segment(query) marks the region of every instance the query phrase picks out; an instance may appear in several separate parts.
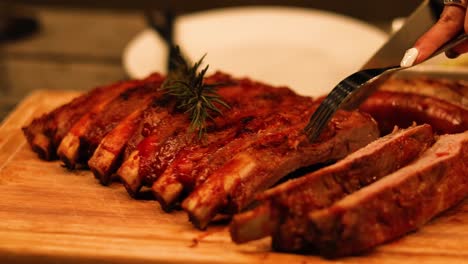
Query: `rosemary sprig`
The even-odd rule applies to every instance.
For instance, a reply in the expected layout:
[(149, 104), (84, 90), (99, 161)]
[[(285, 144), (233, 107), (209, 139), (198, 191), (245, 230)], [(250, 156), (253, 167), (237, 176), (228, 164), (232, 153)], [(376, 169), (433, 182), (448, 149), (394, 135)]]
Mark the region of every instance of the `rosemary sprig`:
[(198, 131), (198, 138), (201, 139), (206, 132), (206, 118), (213, 119), (213, 114), (222, 116), (222, 112), (217, 105), (227, 108), (230, 108), (217, 92), (217, 88), (226, 84), (204, 84), (204, 76), (208, 69), (209, 65), (200, 71), (198, 70), (203, 61), (205, 55), (191, 67), (183, 57), (178, 47), (176, 47), (172, 61), (174, 68), (168, 75), (166, 81), (162, 84), (161, 89), (168, 95), (175, 97), (176, 101), (176, 107), (189, 114), (191, 122), (189, 129), (191, 132)]

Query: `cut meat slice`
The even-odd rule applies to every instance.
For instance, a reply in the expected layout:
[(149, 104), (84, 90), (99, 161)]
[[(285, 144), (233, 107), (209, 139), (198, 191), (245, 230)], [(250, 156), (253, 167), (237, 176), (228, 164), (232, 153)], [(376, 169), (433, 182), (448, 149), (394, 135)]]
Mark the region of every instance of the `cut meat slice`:
[(199, 228), (205, 228), (213, 217), (222, 210), (226, 210), (230, 213), (238, 212), (251, 202), (256, 194), (271, 186), (287, 174), (299, 168), (342, 158), (352, 152), (366, 145), (377, 138), (379, 133), (376, 124), (368, 115), (357, 112), (349, 112), (339, 111), (331, 121), (325, 132), (321, 135), (317, 143), (310, 143), (303, 131), (309, 116), (317, 108), (315, 106), (298, 115), (290, 115), (286, 119), (290, 121), (279, 126), (272, 126), (249, 138), (253, 143), (249, 148), (237, 154), (223, 166), (212, 173), (205, 182), (194, 190), (183, 202), (182, 206), (189, 214), (190, 220)]
[(358, 253), (369, 248), (398, 237), (420, 227), (438, 214), (459, 202), (468, 195), (468, 131), (461, 134), (441, 136), (437, 142), (415, 162), (369, 186), (362, 189), (327, 208), (310, 212), (307, 216), (309, 222), (305, 239), (309, 249), (317, 250), (321, 254), (329, 256), (338, 256)]
[(163, 142), (172, 135), (180, 133), (186, 130), (189, 124), (186, 116), (182, 114), (167, 116), (156, 126), (154, 128), (157, 132), (151, 134), (140, 142), (137, 147), (125, 160), (116, 173), (122, 181), (127, 191), (131, 196), (135, 196), (143, 185), (143, 177), (139, 176), (142, 175), (141, 170), (147, 170), (152, 171), (148, 168), (151, 164), (146, 163), (140, 164), (146, 161), (141, 158), (141, 156), (157, 156), (157, 152)]
[[(328, 193), (341, 193), (340, 189), (346, 189), (335, 176), (334, 170), (344, 161), (310, 175), (305, 179), (288, 183), (266, 194), (269, 204), (260, 207), (256, 210), (237, 216), (230, 228), (233, 240), (240, 242), (261, 237), (255, 235), (269, 233), (273, 234), (273, 247), (278, 250), (320, 253), (326, 256), (333, 257), (358, 253), (384, 242), (394, 239), (421, 226), (437, 214), (461, 201), (468, 193), (468, 131), (461, 134), (441, 136), (437, 142), (417, 159), (410, 164), (347, 196), (338, 195), (337, 199), (330, 195), (322, 196), (324, 189)], [(255, 229), (263, 226), (267, 230), (261, 231)], [(314, 188), (308, 188), (309, 182), (314, 184)], [(274, 198), (279, 192), (282, 197)], [(299, 186), (304, 181), (304, 187)], [(254, 236), (249, 232), (254, 230)], [(294, 198), (296, 203), (291, 204)]]
[[(129, 139), (126, 139), (125, 146), (123, 153), (123, 160), (126, 160), (130, 155), (136, 148), (138, 144), (145, 138), (151, 135), (152, 132), (155, 131), (158, 126), (165, 122), (167, 123), (169, 119), (173, 116), (177, 116), (177, 112), (174, 112), (175, 102), (174, 100), (170, 100), (170, 98), (163, 97), (165, 100), (159, 100), (151, 105), (146, 109), (142, 113), (141, 119), (136, 130)], [(173, 118), (177, 120), (177, 117)]]
[(422, 125), (395, 132), (373, 142), (334, 164), (294, 180), (286, 182), (260, 195), (259, 201), (264, 202), (254, 210), (235, 216), (230, 227), (232, 239), (238, 244), (270, 235), (274, 235), (274, 247), (283, 251), (299, 251), (308, 246), (304, 241), (304, 237), (307, 233), (307, 220), (305, 216), (311, 211), (327, 207), (347, 195), (354, 192), (391, 173), (406, 165), (417, 158), (423, 152), (432, 145), (434, 138), (430, 125)]
[(145, 82), (124, 91), (117, 96), (107, 104), (97, 106), (90, 112), (88, 116), (83, 117), (73, 128), (61, 144), (59, 154), (60, 158), (69, 168), (73, 168), (78, 164), (86, 165), (88, 160), (93, 154), (98, 145), (105, 135), (113, 129), (123, 120), (133, 113), (151, 104), (154, 99), (160, 97), (162, 92), (157, 91), (162, 82), (162, 78), (152, 82)]
[(111, 177), (121, 164), (122, 160), (124, 156), (126, 147), (130, 148), (128, 143), (136, 133), (142, 133), (142, 121), (147, 122), (146, 117), (151, 113), (152, 126), (154, 126), (164, 118), (168, 117), (174, 106), (173, 101), (164, 96), (159, 98), (144, 109), (145, 105), (143, 105), (128, 116), (123, 120), (103, 138), (90, 160), (88, 161), (88, 165), (93, 172), (96, 178), (98, 178), (102, 184), (106, 185), (110, 182)]
[(468, 130), (468, 109), (437, 98), (421, 95), (401, 92), (383, 91), (377, 91), (371, 96), (360, 106), (360, 110), (369, 113), (377, 122), (382, 133), (386, 134), (392, 131), (395, 125), (404, 128), (409, 126), (415, 122), (418, 124), (428, 123), (433, 127), (434, 131), (440, 134), (453, 133), (459, 133)]
[(100, 180), (101, 184), (107, 185), (110, 182), (112, 173), (115, 172), (119, 165), (123, 148), (125, 147), (126, 139), (130, 138), (135, 131), (137, 126), (140, 121), (143, 109), (137, 109), (121, 122), (103, 138), (93, 155), (88, 162), (89, 167), (96, 177)]

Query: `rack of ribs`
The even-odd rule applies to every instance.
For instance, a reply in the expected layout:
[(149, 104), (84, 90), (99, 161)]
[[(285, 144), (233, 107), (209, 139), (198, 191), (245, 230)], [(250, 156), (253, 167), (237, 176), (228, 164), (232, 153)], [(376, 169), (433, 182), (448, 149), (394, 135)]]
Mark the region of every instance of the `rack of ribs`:
[[(58, 155), (67, 167), (88, 166), (104, 186), (118, 176), (130, 195), (136, 196), (143, 187), (149, 188), (166, 212), (180, 205), (196, 227), (204, 229), (218, 213), (238, 214), (253, 202), (258, 194), (261, 205), (256, 209), (235, 217), (232, 227), (234, 240), (241, 242), (272, 234), (276, 249), (291, 251), (301, 250), (309, 247), (310, 221), (303, 220), (310, 210), (307, 203), (319, 198), (307, 188), (321, 192), (322, 185), (329, 184), (333, 188), (324, 201), (320, 200), (313, 202), (316, 210), (323, 210), (356, 193), (410, 162), (433, 142), (432, 127), (438, 134), (466, 131), (466, 109), (463, 104), (454, 104), (429, 96), (390, 91), (379, 91), (369, 98), (359, 111), (338, 111), (316, 142), (309, 141), (302, 130), (318, 105), (318, 100), (298, 95), (287, 87), (274, 87), (247, 79), (237, 79), (225, 74), (217, 73), (205, 79), (207, 83), (224, 83), (217, 91), (230, 108), (206, 123), (206, 134), (202, 139), (189, 131), (190, 121), (188, 114), (179, 109), (174, 98), (164, 95), (159, 88), (164, 80), (163, 76), (154, 74), (145, 79), (118, 83), (113, 85), (97, 88), (65, 105), (35, 120), (23, 130), (33, 150), (46, 159), (52, 159)], [(289, 181), (261, 194), (290, 173), (300, 168), (336, 161), (338, 168), (354, 174), (336, 172), (330, 180), (322, 180), (322, 170), (293, 181)], [(397, 125), (404, 127), (412, 125), (413, 121), (430, 124), (397, 131), (373, 143), (380, 136), (378, 126), (387, 134)], [(267, 222), (266, 228), (253, 231), (252, 226)], [(295, 201), (285, 198), (286, 194), (299, 198)], [(317, 184), (307, 179), (317, 177)], [(350, 154), (369, 144), (364, 150)], [(291, 226), (301, 227), (291, 232)], [(406, 111), (410, 113), (394, 115)], [(376, 160), (386, 160), (383, 164)]]
[[(183, 206), (198, 227), (204, 228), (217, 213), (222, 211), (237, 212), (250, 203), (256, 193), (266, 189), (288, 173), (300, 167), (341, 158), (378, 137), (378, 131), (375, 123), (367, 114), (340, 112), (323, 135), (324, 144), (310, 144), (302, 131), (309, 116), (316, 107), (314, 100), (296, 94), (288, 88), (278, 88), (245, 79), (234, 79), (227, 75), (219, 73), (208, 78), (207, 81), (228, 83), (217, 91), (232, 108), (224, 114), (207, 123), (207, 135), (201, 142), (194, 133), (186, 133), (189, 122), (186, 114), (176, 109), (173, 101), (162, 96), (158, 89), (164, 79), (135, 81), (134, 85), (128, 85), (91, 107), (73, 123), (58, 148), (58, 155), (69, 168), (88, 165), (98, 179), (104, 184), (109, 184), (114, 173), (118, 175), (131, 195), (136, 195), (142, 186), (152, 187), (153, 192), (164, 207), (169, 210), (174, 203), (183, 201), (188, 194)], [(231, 189), (224, 190), (224, 195), (213, 196), (214, 201), (209, 205), (200, 200), (200, 194), (219, 188), (218, 184), (233, 182), (233, 170), (242, 165), (240, 161), (248, 163), (246, 168), (252, 168), (239, 183), (248, 187), (242, 192), (236, 184), (231, 184)], [(195, 162), (197, 156), (205, 159), (188, 175), (183, 176), (183, 161)], [(261, 167), (260, 152), (266, 158), (276, 159), (278, 167), (273, 164)], [(228, 196), (234, 198), (228, 203), (223, 202)], [(261, 177), (253, 177), (253, 173), (261, 172)], [(210, 214), (199, 214), (206, 209)], [(178, 182), (182, 188), (173, 188)], [(165, 185), (169, 180), (176, 184)]]
[[(152, 186), (153, 193), (167, 211), (185, 195), (191, 193), (183, 203), (183, 207), (189, 214), (193, 223), (200, 228), (204, 228), (219, 211), (224, 210), (234, 213), (249, 204), (255, 194), (270, 186), (293, 170), (308, 165), (338, 159), (363, 146), (378, 137), (378, 131), (374, 122), (369, 116), (358, 113), (349, 113), (341, 112), (334, 120), (324, 138), (327, 144), (310, 144), (302, 131), (308, 118), (316, 106), (310, 98), (298, 96), (288, 90), (262, 86), (255, 84), (255, 90), (245, 84), (227, 89), (233, 95), (237, 88), (239, 101), (233, 104), (229, 102), (234, 96), (223, 96), (233, 107), (220, 120), (216, 120), (210, 125), (204, 142), (197, 141), (194, 135), (188, 134), (179, 129), (166, 129), (175, 127), (168, 121), (166, 128), (158, 127), (138, 144), (136, 148), (123, 163), (117, 172), (130, 194), (135, 197), (142, 186)], [(226, 196), (236, 197), (225, 189), (225, 194), (203, 198), (213, 200), (209, 203), (199, 200), (201, 193), (211, 192), (225, 182), (232, 181), (235, 175), (226, 173), (227, 168), (236, 169), (235, 164), (242, 166), (237, 160), (244, 156), (249, 159), (250, 167), (261, 162), (255, 158), (262, 151), (269, 157), (278, 159), (278, 164), (272, 163), (269, 168), (265, 167), (262, 176), (252, 177), (255, 170), (240, 184), (251, 187), (245, 189), (235, 202), (223, 207)], [(197, 169), (190, 169), (186, 162), (197, 162)], [(185, 171), (191, 174), (183, 176), (179, 173), (181, 167), (185, 167)], [(204, 210), (210, 210), (209, 214), (199, 214)], [(181, 124), (181, 128), (185, 128), (188, 124)], [(160, 131), (171, 131), (162, 135)], [(232, 185), (232, 191), (239, 188)], [(203, 162), (195, 161), (204, 158)], [(168, 116), (170, 121), (174, 117)]]
[[(306, 100), (310, 103), (312, 99), (305, 99), (297, 95), (288, 88), (276, 88), (247, 80), (236, 80), (217, 73), (218, 79), (224, 76), (223, 82), (232, 84), (222, 88), (218, 91), (231, 108), (220, 117), (215, 118), (212, 122), (208, 122), (207, 129), (207, 135), (201, 142), (195, 134), (185, 133), (189, 124), (185, 114), (181, 113), (170, 114), (150, 128), (146, 125), (145, 137), (140, 137), (141, 141), (134, 145), (133, 149), (126, 149), (127, 154), (122, 165), (117, 172), (129, 192), (132, 196), (137, 194), (142, 185), (150, 186), (172, 161), (179, 151), (190, 146), (202, 145), (242, 131), (244, 127), (252, 118), (270, 113), (277, 107), (288, 102), (290, 106), (299, 100)], [(141, 123), (147, 123), (144, 119)]]
[[(236, 216), (231, 225), (231, 234), (234, 241), (240, 243), (270, 235), (273, 235), (273, 247), (279, 250), (299, 252), (314, 252), (330, 257), (334, 257), (359, 253), (379, 244), (396, 238), (418, 228), (438, 214), (462, 200), (468, 193), (468, 162), (468, 131), (460, 134), (444, 135), (439, 137), (435, 144), (409, 164), (392, 172), (386, 169), (378, 175), (379, 179), (372, 179), (368, 171), (381, 172), (380, 164), (367, 164), (363, 170), (346, 172), (355, 161), (360, 165), (359, 158), (368, 155), (378, 155), (386, 152), (375, 147), (384, 147), (385, 143), (378, 140), (336, 164), (313, 173), (296, 181), (288, 182), (264, 194), (260, 199), (263, 203), (255, 210)], [(418, 136), (423, 151), (432, 141), (430, 133), (423, 132), (421, 126), (387, 136), (397, 139), (413, 130)], [(384, 157), (385, 163), (393, 161)]]

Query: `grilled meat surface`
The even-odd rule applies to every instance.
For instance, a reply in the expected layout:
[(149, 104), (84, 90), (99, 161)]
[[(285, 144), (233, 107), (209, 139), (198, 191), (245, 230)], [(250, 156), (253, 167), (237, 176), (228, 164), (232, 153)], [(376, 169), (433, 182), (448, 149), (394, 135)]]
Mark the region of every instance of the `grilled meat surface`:
[(271, 235), (273, 239), (274, 247), (283, 251), (294, 251), (308, 250), (308, 244), (304, 241), (308, 231), (307, 216), (310, 212), (330, 206), (335, 202), (356, 191), (403, 167), (414, 160), (434, 143), (434, 136), (430, 125), (423, 125), (394, 132), (371, 143), (334, 164), (294, 180), (291, 180), (265, 192), (258, 197), (260, 204), (257, 208), (251, 211), (235, 216), (230, 229), (232, 238), (236, 243), (241, 243)]
[(311, 99), (298, 96), (289, 89), (285, 88), (276, 88), (247, 80), (224, 79), (225, 82), (233, 85), (221, 88), (219, 92), (231, 108), (221, 116), (207, 123), (207, 137), (200, 141), (195, 134), (186, 133), (188, 122), (185, 114), (178, 114), (177, 117), (169, 115), (157, 125), (146, 131), (147, 136), (139, 142), (124, 162), (118, 173), (131, 195), (135, 195), (143, 185), (151, 186), (154, 181), (160, 176), (174, 159), (178, 152), (191, 146), (205, 145), (224, 136), (236, 132), (240, 134), (250, 119), (257, 116), (264, 116), (271, 113), (285, 101), (291, 106), (301, 100), (306, 100), (311, 103)]

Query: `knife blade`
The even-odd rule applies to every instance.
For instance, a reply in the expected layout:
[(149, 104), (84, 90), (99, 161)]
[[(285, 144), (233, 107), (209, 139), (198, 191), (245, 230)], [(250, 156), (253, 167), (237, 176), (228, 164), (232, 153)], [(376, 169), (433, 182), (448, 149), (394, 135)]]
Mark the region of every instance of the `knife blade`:
[(402, 57), (407, 49), (413, 46), (417, 39), (421, 36), (436, 23), (443, 9), (443, 2), (436, 0), (425, 0), (406, 20), (403, 26), (396, 32), (390, 36), (387, 42), (362, 66), (361, 70), (367, 69), (380, 68), (399, 65)]

